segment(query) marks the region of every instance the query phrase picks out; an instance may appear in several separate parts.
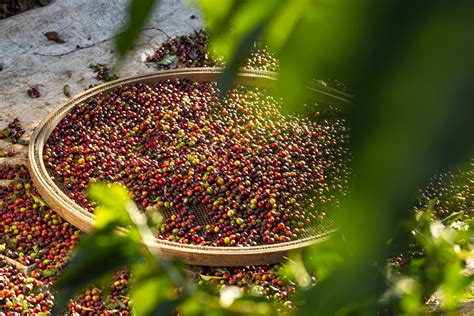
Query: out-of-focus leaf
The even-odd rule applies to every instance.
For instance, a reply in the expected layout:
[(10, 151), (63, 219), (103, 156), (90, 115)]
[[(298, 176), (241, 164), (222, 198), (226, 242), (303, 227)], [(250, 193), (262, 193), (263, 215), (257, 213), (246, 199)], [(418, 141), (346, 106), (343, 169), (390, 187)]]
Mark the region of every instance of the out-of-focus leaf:
[(127, 203), (130, 199), (130, 196), (126, 189), (123, 186), (114, 184), (99, 183), (95, 183), (90, 186), (88, 193), (90, 197), (101, 205), (111, 208), (117, 208), (120, 212), (125, 212)]
[(154, 5), (160, 1), (158, 0), (131, 0), (129, 5), (128, 12), (128, 20), (124, 30), (116, 37), (115, 42), (116, 51), (121, 59), (129, 52), (129, 51), (133, 49), (136, 42), (139, 36), (141, 30), (145, 25), (148, 19), (151, 15), (153, 11)]
[(225, 308), (220, 304), (219, 297), (202, 291), (196, 291), (179, 306), (179, 311), (186, 315), (231, 315), (276, 315), (277, 312), (273, 305), (269, 303), (262, 297), (253, 296), (249, 295), (245, 295), (239, 299), (235, 300), (232, 305)]
[(200, 3), (210, 33), (213, 40), (210, 44), (210, 51), (231, 61), (234, 57), (241, 58), (237, 53), (241, 42), (246, 41), (250, 33), (254, 33), (256, 29), (260, 28), (263, 22), (268, 20), (276, 11), (282, 5), (281, 1), (274, 0), (262, 1), (251, 1), (247, 0), (241, 1), (226, 1), (226, 4), (220, 1), (210, 0), (201, 0)]
[(171, 315), (173, 314), (173, 313), (179, 305), (183, 300), (183, 299), (184, 298), (180, 297), (178, 299), (172, 300), (168, 300), (158, 304), (158, 305), (154, 307), (154, 310), (148, 315), (152, 316)]
[(274, 16), (268, 26), (265, 36), (266, 42), (271, 50), (278, 51), (283, 46), (284, 46), (292, 33), (295, 27), (307, 10), (310, 4), (308, 0), (301, 0), (299, 1), (286, 1)]
[(90, 198), (98, 202), (98, 206), (95, 211), (96, 219), (95, 224), (96, 228), (101, 228), (105, 227), (111, 223), (115, 223), (117, 225), (126, 225), (130, 224), (130, 219), (127, 211), (127, 207), (130, 201), (130, 197), (126, 189), (119, 185), (113, 184), (113, 185), (102, 183), (95, 183), (90, 186), (88, 193)]
[(336, 243), (342, 242), (339, 235), (335, 235), (329, 240), (325, 242), (311, 246), (305, 251), (304, 255), (306, 259), (305, 264), (310, 271), (315, 271), (317, 282), (324, 280), (330, 276), (334, 271), (344, 263), (344, 258), (342, 254), (337, 250)]
[(401, 308), (405, 313), (412, 314), (416, 314), (419, 310), (422, 305), (422, 292), (420, 284), (414, 279), (410, 278), (402, 278), (395, 286), (398, 291), (401, 298)]
[(460, 261), (456, 261), (445, 266), (445, 270), (444, 279), (442, 284), (443, 298), (443, 305), (446, 310), (453, 310), (458, 307), (458, 303), (464, 290), (474, 281), (474, 276), (467, 276), (462, 274), (462, 267)]
[(102, 295), (103, 297), (107, 297), (109, 294), (111, 290), (111, 285), (113, 282), (113, 277), (116, 271), (110, 270), (112, 271), (110, 271), (102, 276), (102, 277), (99, 278), (93, 283), (102, 289)]
[[(176, 296), (174, 292), (176, 286), (165, 272), (157, 266), (141, 265), (135, 265), (132, 272), (134, 275), (130, 293), (132, 300), (135, 302), (134, 307), (134, 312), (137, 316), (146, 315), (151, 315), (160, 305), (160, 311), (164, 313), (161, 315), (169, 315), (176, 305)], [(170, 310), (165, 310), (167, 306)], [(153, 296), (149, 294), (153, 292)]]
[[(328, 78), (335, 77), (341, 80), (346, 80), (345, 76), (340, 75), (340, 69), (335, 65), (346, 64), (357, 46), (357, 33), (362, 28), (363, 20), (358, 18), (364, 8), (364, 4), (353, 4), (337, 2), (312, 2), (306, 9), (298, 22), (295, 26), (293, 32), (287, 43), (280, 52), (280, 72), (278, 84), (278, 92), (283, 98), (285, 103), (283, 109), (287, 113), (297, 112), (302, 113), (302, 105), (309, 93), (306, 87), (312, 79)], [(347, 71), (353, 70), (350, 67)]]
[(209, 0), (200, 0), (200, 7), (205, 17), (206, 21), (206, 25), (214, 34), (219, 35), (219, 32), (227, 31), (229, 21), (228, 17), (234, 12), (238, 9), (238, 6), (243, 4), (243, 1), (237, 1), (233, 0), (231, 1)]
[[(331, 273), (330, 277), (321, 281), (314, 287), (305, 292), (303, 296), (305, 303), (298, 311), (298, 315), (319, 315), (314, 311), (323, 311), (321, 315), (333, 315), (331, 314), (346, 315), (356, 314), (365, 315), (375, 315), (377, 308), (377, 296), (373, 293), (381, 293), (383, 288), (379, 288), (380, 284), (384, 283), (385, 279), (382, 273), (374, 273), (374, 270), (381, 270), (368, 265), (364, 260), (360, 259), (357, 263), (352, 260), (350, 266), (345, 265), (338, 267)], [(344, 290), (350, 285), (352, 285), (350, 291)], [(364, 284), (364, 286), (359, 285)]]
[[(220, 290), (220, 297), (219, 301), (220, 305), (224, 308), (228, 308), (230, 306), (234, 303), (236, 299), (241, 298), (242, 294), (239, 287), (235, 286), (223, 286)], [(269, 287), (272, 288), (272, 286)]]
[(303, 261), (301, 251), (293, 251), (288, 254), (289, 259), (287, 264), (297, 284), (302, 288), (308, 288), (311, 284), (311, 277), (305, 267)]
[(127, 213), (131, 224), (129, 227), (130, 231), (129, 231), (128, 235), (133, 238), (138, 242), (155, 239), (147, 223), (148, 221), (146, 216), (138, 210), (137, 206), (133, 202), (129, 201), (126, 207)]
[(242, 40), (237, 48), (234, 56), (230, 63), (229, 63), (220, 77), (218, 83), (218, 87), (220, 91), (225, 96), (232, 87), (235, 76), (239, 69), (243, 64), (246, 58), (249, 54), (254, 44), (258, 40), (266, 24), (264, 20), (261, 25), (250, 32)]

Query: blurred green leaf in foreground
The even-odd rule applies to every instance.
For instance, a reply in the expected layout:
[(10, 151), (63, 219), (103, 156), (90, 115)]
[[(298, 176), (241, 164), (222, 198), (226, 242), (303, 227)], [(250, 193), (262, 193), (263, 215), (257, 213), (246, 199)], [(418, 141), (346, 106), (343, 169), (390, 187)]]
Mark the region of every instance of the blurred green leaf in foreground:
[(128, 13), (128, 19), (127, 23), (122, 31), (115, 39), (115, 47), (119, 58), (124, 58), (128, 52), (129, 52), (133, 49), (142, 29), (145, 25), (152, 13), (154, 7), (160, 2), (157, 0), (131, 0), (129, 4)]
[[(218, 1), (201, 0), (204, 16), (216, 49), (225, 53), (229, 64), (238, 59), (236, 47), (245, 43), (248, 32), (238, 31), (265, 20), (265, 28), (260, 31), (262, 39), (280, 58), (279, 92), (284, 99), (287, 112), (300, 112), (299, 106), (307, 95), (306, 84), (313, 78), (336, 78), (345, 82), (355, 94), (355, 106), (349, 110), (352, 143), (354, 179), (352, 185), (354, 190), (341, 205), (338, 222), (345, 237), (345, 243), (333, 243), (334, 248), (327, 251), (339, 253), (344, 257), (344, 264), (324, 281), (309, 291), (301, 313), (327, 315), (357, 313), (374, 315), (377, 304), (377, 299), (387, 286), (382, 270), (389, 250), (385, 243), (399, 223), (411, 216), (407, 212), (413, 199), (413, 195), (435, 171), (469, 160), (474, 155), (474, 115), (472, 82), (474, 78), (474, 43), (470, 40), (474, 26), (474, 3), (467, 1), (452, 3), (441, 1), (360, 1), (310, 1), (300, 8), (300, 1), (284, 2), (263, 9), (265, 1), (232, 1), (226, 4), (226, 10), (213, 10)], [(256, 13), (250, 14), (251, 23), (240, 17), (260, 4), (259, 10), (273, 13), (265, 18)]]

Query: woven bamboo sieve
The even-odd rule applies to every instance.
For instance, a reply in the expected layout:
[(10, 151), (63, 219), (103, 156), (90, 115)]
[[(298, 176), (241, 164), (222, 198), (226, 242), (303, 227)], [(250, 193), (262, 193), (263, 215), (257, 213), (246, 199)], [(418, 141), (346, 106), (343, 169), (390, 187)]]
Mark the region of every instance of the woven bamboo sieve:
[[(66, 220), (79, 229), (86, 232), (94, 231), (95, 216), (68, 197), (63, 187), (57, 183), (51, 176), (43, 161), (43, 149), (52, 131), (59, 123), (75, 106), (100, 93), (107, 94), (119, 85), (132, 85), (138, 83), (153, 84), (165, 79), (188, 79), (200, 82), (216, 82), (224, 70), (221, 68), (191, 68), (185, 69), (168, 70), (146, 75), (136, 76), (120, 79), (97, 86), (74, 97), (61, 104), (42, 120), (33, 134), (29, 145), (28, 156), (29, 154), (28, 166), (33, 182), (44, 199), (50, 207)], [(332, 219), (328, 218), (321, 223), (310, 226), (300, 239), (288, 242), (273, 244), (244, 247), (218, 247), (181, 244), (165, 240), (153, 239), (143, 241), (152, 251), (168, 259), (177, 260), (190, 264), (212, 266), (239, 266), (268, 264), (280, 262), (287, 252), (291, 250), (308, 246), (325, 240), (337, 229)], [(243, 70), (237, 74), (235, 82), (242, 85), (269, 88), (275, 88), (277, 73), (252, 70)], [(345, 105), (350, 104), (350, 97), (345, 93), (320, 85), (309, 88), (315, 101), (332, 105)], [(194, 210), (197, 216), (197, 220), (204, 224), (209, 220), (206, 209), (198, 207)]]

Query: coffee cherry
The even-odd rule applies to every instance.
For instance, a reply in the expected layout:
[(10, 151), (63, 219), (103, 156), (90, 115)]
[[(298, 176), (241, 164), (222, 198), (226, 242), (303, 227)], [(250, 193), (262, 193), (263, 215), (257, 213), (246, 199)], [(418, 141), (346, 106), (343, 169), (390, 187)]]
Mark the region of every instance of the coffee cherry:
[[(0, 130), (0, 139), (6, 139), (15, 144), (17, 143), (21, 143), (20, 137), (25, 133), (25, 131), (23, 127), (22, 127), (18, 118), (15, 118), (13, 121), (8, 124), (6, 128)], [(14, 152), (10, 151), (6, 152), (5, 152), (4, 156), (6, 156), (10, 157), (14, 155)]]
[(89, 64), (88, 68), (92, 69), (95, 74), (96, 72), (96, 79), (99, 80), (107, 82), (114, 80), (119, 78), (116, 74), (112, 74), (111, 75), (110, 70), (105, 64), (101, 64), (99, 63), (97, 64)]
[(32, 98), (37, 98), (41, 96), (41, 94), (39, 90), (37, 88), (33, 87), (34, 88), (31, 88), (27, 91), (28, 95)]

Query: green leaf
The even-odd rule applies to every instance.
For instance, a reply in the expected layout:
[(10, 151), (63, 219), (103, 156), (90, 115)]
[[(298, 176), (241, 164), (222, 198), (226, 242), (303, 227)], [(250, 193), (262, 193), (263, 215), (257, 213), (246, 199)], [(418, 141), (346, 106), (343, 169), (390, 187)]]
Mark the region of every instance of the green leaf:
[(305, 267), (303, 261), (301, 251), (297, 250), (291, 252), (288, 254), (289, 258), (289, 262), (287, 264), (298, 285), (303, 288), (308, 288), (311, 284), (311, 277)]
[(19, 199), (19, 195), (15, 194), (11, 194), (13, 195), (9, 196), (9, 202), (14, 202), (18, 197)]
[(127, 209), (130, 202), (130, 197), (128, 191), (122, 186), (115, 184), (95, 183), (90, 186), (88, 191), (89, 197), (97, 202), (99, 206), (95, 210), (96, 220), (95, 224), (96, 228), (103, 228), (112, 223), (116, 225), (128, 225), (131, 223)]
[(49, 269), (47, 269), (41, 272), (41, 275), (46, 278), (54, 275), (57, 273), (57, 269), (53, 268)]
[(474, 276), (469, 276), (463, 275), (462, 270), (461, 261), (457, 261), (446, 265), (445, 268), (444, 279), (442, 284), (443, 296), (443, 304), (446, 310), (454, 310), (458, 306), (459, 302), (458, 302), (464, 291), (474, 279)]
[(344, 264), (344, 259), (343, 254), (340, 253), (337, 248), (337, 244), (341, 242), (341, 235), (336, 235), (329, 240), (323, 243), (316, 244), (306, 249), (305, 256), (305, 265), (310, 271), (314, 271), (319, 282), (328, 278), (333, 272), (333, 271)]
[(148, 19), (151, 15), (153, 11), (154, 6), (160, 1), (156, 0), (131, 0), (129, 5), (128, 12), (128, 20), (126, 25), (123, 31), (116, 37), (115, 42), (116, 51), (121, 59), (127, 54), (127, 53), (133, 49), (138, 38), (141, 30), (145, 25)]
[(464, 213), (463, 211), (458, 211), (460, 212), (455, 212), (449, 215), (440, 221), (443, 222), (445, 224), (449, 224), (456, 221), (461, 218)]
[(200, 278), (205, 281), (209, 281), (213, 279), (223, 279), (223, 277), (215, 276), (210, 276), (199, 273)]
[(292, 33), (296, 25), (302, 17), (307, 9), (308, 0), (302, 0), (298, 1), (288, 1), (283, 4), (280, 10), (278, 10), (269, 25), (266, 32), (266, 41), (271, 49), (276, 51), (285, 45)]
[[(158, 305), (175, 300), (175, 297), (173, 293), (175, 286), (168, 276), (164, 272), (163, 270), (158, 268), (158, 266), (153, 266), (140, 264), (133, 266), (132, 273), (134, 276), (130, 292), (131, 299), (135, 302), (141, 302), (133, 305), (134, 314), (138, 316), (145, 315), (150, 315)], [(149, 294), (153, 292), (153, 296)]]
[(271, 18), (274, 13), (282, 6), (282, 1), (275, 0), (259, 1), (232, 1), (200, 0), (201, 6), (212, 40), (210, 47), (211, 54), (215, 52), (218, 56), (224, 56), (228, 62), (236, 56), (237, 49), (241, 43), (265, 21)]
[(156, 63), (160, 65), (168, 66), (176, 64), (177, 60), (177, 56), (175, 55), (171, 55), (167, 54), (158, 62)]
[(41, 206), (45, 206), (46, 204), (44, 200), (40, 197), (36, 195), (32, 194), (31, 195), (31, 196), (33, 199), (35, 203), (37, 203)]

